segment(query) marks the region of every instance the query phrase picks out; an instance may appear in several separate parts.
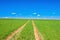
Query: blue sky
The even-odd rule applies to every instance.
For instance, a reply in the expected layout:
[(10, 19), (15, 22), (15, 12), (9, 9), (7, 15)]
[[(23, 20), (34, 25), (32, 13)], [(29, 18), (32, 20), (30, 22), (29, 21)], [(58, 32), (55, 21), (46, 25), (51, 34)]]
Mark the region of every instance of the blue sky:
[(11, 18), (15, 17), (26, 18), (60, 18), (60, 0), (0, 0), (0, 18), (4, 17), (8, 18), (6, 17), (11, 17)]

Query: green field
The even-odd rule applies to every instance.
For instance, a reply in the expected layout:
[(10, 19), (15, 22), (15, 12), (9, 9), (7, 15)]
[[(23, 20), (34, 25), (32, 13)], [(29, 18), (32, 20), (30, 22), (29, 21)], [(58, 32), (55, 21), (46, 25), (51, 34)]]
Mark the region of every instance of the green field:
[(14, 36), (12, 39), (13, 40), (17, 38), (17, 40), (35, 40), (34, 35), (33, 27), (32, 26), (32, 22), (31, 21), (24, 27), (26, 28), (23, 28), (21, 32)]
[(44, 38), (44, 40), (60, 40), (60, 20), (35, 20), (35, 23), (39, 32), (41, 33)]
[[(41, 33), (42, 37), (43, 35), (44, 40), (60, 40), (60, 20), (34, 20), (36, 27), (39, 33)], [(28, 21), (25, 19), (0, 19), (0, 40), (4, 40), (9, 34), (17, 29), (25, 23)], [(34, 35), (34, 33), (32, 25), (32, 20), (30, 20), (30, 22), (23, 28), (21, 32), (15, 35), (11, 40), (15, 39), (13, 38), (18, 38), (18, 40), (35, 40)]]
[(16, 19), (0, 19), (0, 40), (2, 40), (6, 38), (9, 34), (18, 28), (26, 22), (28, 20)]

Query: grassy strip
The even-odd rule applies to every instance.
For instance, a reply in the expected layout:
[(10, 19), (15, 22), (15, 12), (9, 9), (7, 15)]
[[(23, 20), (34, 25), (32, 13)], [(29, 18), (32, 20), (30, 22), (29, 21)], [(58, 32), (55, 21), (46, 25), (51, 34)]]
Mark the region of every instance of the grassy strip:
[[(35, 40), (34, 35), (33, 29), (31, 21), (24, 27), (26, 28), (23, 28), (23, 30), (21, 32), (14, 36), (15, 37), (11, 40)], [(18, 36), (17, 37), (17, 35), (18, 35)]]
[(0, 40), (4, 40), (9, 34), (18, 28), (26, 22), (28, 20), (25, 20), (21, 19), (23, 20), (19, 19), (0, 19)]
[(35, 20), (35, 23), (37, 27), (39, 32), (42, 33), (43, 36), (45, 40), (60, 40), (60, 20)]

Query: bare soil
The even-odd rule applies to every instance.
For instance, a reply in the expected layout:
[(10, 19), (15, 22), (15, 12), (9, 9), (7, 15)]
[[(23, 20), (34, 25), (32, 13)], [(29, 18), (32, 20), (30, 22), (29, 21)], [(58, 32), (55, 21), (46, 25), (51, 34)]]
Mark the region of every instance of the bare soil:
[(41, 40), (41, 38), (39, 34), (35, 25), (34, 21), (32, 19), (32, 24), (34, 31), (35, 40)]

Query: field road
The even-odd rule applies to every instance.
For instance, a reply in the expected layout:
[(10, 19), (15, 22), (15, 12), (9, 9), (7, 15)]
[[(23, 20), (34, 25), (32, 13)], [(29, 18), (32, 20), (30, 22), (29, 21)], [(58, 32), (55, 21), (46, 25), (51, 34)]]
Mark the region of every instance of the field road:
[(35, 40), (42, 40), (36, 28), (34, 21), (32, 19), (32, 24), (34, 31)]
[(29, 21), (29, 20), (19, 28), (10, 34), (5, 40), (11, 40), (9, 39), (13, 38), (13, 36), (19, 32), (26, 26)]

